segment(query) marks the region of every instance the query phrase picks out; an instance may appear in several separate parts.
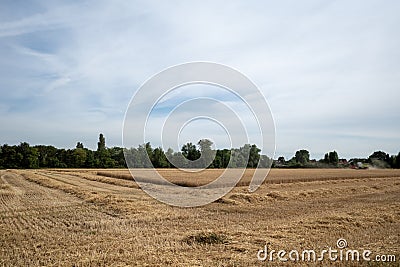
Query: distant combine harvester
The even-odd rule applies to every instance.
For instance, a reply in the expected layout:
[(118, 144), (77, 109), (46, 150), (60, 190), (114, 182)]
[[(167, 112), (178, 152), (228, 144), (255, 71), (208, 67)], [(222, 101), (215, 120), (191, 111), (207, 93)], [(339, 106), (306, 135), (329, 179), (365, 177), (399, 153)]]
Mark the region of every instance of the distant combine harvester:
[(349, 164), (350, 162), (350, 168), (354, 169), (358, 169), (363, 170), (369, 169), (369, 164), (358, 161), (359, 162), (351, 162), (350, 160)]

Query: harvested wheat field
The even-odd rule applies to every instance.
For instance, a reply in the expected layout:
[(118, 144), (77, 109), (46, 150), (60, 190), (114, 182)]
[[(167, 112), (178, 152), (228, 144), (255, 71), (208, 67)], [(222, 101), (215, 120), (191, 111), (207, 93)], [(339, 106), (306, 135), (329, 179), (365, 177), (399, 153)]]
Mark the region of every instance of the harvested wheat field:
[[(254, 193), (249, 193), (247, 189), (253, 170), (247, 170), (238, 186), (227, 195), (215, 202), (199, 208), (178, 208), (163, 204), (145, 194), (130, 177), (127, 170), (8, 170), (0, 171), (0, 264), (6, 266), (270, 266), (286, 264), (295, 266), (308, 265), (398, 266), (400, 261), (400, 170), (340, 170), (336, 169), (290, 170), (273, 169), (264, 184)], [(315, 250), (318, 258), (320, 251), (328, 248), (337, 249), (337, 239), (347, 240), (347, 249), (360, 250), (371, 250), (370, 261), (330, 260), (326, 254), (322, 262), (302, 260), (285, 262), (279, 262), (276, 251), (272, 260), (259, 261), (257, 254), (263, 256), (265, 245), (271, 250), (285, 250), (287, 260), (289, 251)], [(188, 178), (187, 174), (174, 170), (160, 170), (171, 182), (187, 186), (195, 186), (208, 183), (220, 174), (221, 170), (206, 170)], [(376, 255), (388, 262), (376, 262)], [(138, 170), (138, 174), (145, 176), (145, 170)]]

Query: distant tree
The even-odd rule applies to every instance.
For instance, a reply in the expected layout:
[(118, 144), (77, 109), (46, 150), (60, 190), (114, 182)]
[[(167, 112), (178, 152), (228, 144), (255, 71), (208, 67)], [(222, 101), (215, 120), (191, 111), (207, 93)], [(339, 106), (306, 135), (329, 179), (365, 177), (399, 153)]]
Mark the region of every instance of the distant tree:
[(20, 167), (26, 169), (39, 168), (39, 162), (38, 158), (39, 154), (37, 149), (33, 147), (30, 147), (29, 143), (23, 142), (17, 148), (18, 154), (19, 152), (22, 156)]
[(375, 159), (387, 162), (389, 161), (389, 154), (386, 153), (382, 151), (376, 151), (372, 153), (368, 158), (368, 160), (370, 160)]
[(223, 153), (225, 159), (223, 163), (224, 167), (237, 168), (254, 168), (258, 166), (260, 159), (260, 152), (261, 150), (254, 144), (252, 145), (248, 144), (243, 145), (245, 146), (239, 148), (239, 149), (235, 148), (231, 149), (230, 153), (229, 154), (228, 150), (224, 150)]
[(381, 151), (376, 151), (372, 153), (368, 158), (368, 160), (375, 159), (376, 159), (380, 160), (385, 161), (387, 162), (389, 158), (389, 154), (385, 152)]
[[(200, 140), (197, 144), (188, 143), (183, 146), (180, 153), (169, 149), (165, 153), (161, 147), (153, 149), (150, 142), (134, 148), (106, 147), (106, 140), (103, 134), (99, 134), (99, 140), (95, 151), (85, 148), (82, 142), (77, 142), (75, 149), (59, 149), (53, 146), (36, 145), (32, 147), (26, 142), (11, 146), (5, 144), (0, 147), (0, 168), (69, 168), (73, 167), (82, 168), (100, 167), (105, 168), (127, 167), (127, 160), (130, 167), (143, 168), (152, 167), (163, 168), (174, 167), (168, 159), (182, 167), (206, 167), (206, 163), (212, 162), (208, 168), (221, 168), (234, 167), (238, 168), (251, 167), (270, 167), (273, 161), (268, 156), (260, 154), (260, 149), (255, 145), (246, 144), (239, 148), (213, 150), (211, 141), (207, 139)], [(367, 158), (350, 159), (349, 164), (356, 165), (360, 162), (364, 164), (369, 163), (378, 167), (400, 168), (400, 153), (391, 156), (383, 151), (376, 151)], [(291, 168), (319, 166), (325, 167), (325, 164), (310, 164), (310, 153), (306, 150), (298, 150), (292, 159), (286, 161), (284, 157), (279, 157), (277, 162)], [(323, 159), (319, 160), (319, 163), (337, 165), (339, 161), (337, 151), (332, 151), (325, 154)], [(202, 161), (198, 161), (201, 156)]]
[(57, 153), (58, 149), (54, 146), (49, 146), (39, 145), (34, 147), (38, 150), (38, 154), (39, 166), (41, 168), (56, 168), (60, 167), (60, 160)]
[(114, 162), (110, 157), (109, 152), (106, 148), (106, 141), (104, 135), (101, 133), (100, 132), (99, 138), (98, 147), (97, 147), (95, 163), (96, 167), (103, 168), (107, 168), (114, 167), (115, 163)]
[(301, 168), (305, 166), (302, 163), (298, 162), (295, 156), (293, 157), (288, 161), (287, 162), (287, 167), (292, 168)]
[(155, 168), (165, 168), (169, 167), (169, 163), (163, 150), (161, 147), (160, 147), (153, 149), (152, 158), (152, 163)]
[(227, 167), (230, 160), (231, 152), (232, 151), (228, 149), (225, 149), (221, 150), (217, 150), (211, 167), (214, 168), (225, 168)]
[(389, 159), (389, 163), (388, 161), (390, 167), (393, 168), (395, 168), (396, 161), (396, 157), (395, 155), (391, 155)]
[(88, 168), (92, 168), (96, 167), (96, 162), (95, 153), (97, 152), (88, 149), (84, 149), (86, 150), (86, 156), (85, 167)]
[(149, 142), (143, 145), (139, 145), (139, 146), (135, 152), (136, 152), (136, 156), (134, 156), (135, 164), (137, 167), (142, 168), (151, 168), (152, 166), (151, 160), (152, 156), (152, 149), (150, 144)]
[(338, 155), (336, 151), (331, 151), (333, 152), (329, 152), (329, 157), (328, 155), (329, 161), (329, 163), (336, 166), (337, 164), (338, 166), (339, 159)]
[(58, 158), (60, 162), (59, 167), (62, 168), (71, 168), (75, 166), (75, 157), (74, 150), (68, 149), (69, 150), (62, 149), (58, 149), (57, 152), (57, 158)]
[(151, 162), (152, 160), (153, 162), (153, 148), (151, 146), (150, 142), (147, 142), (145, 145), (145, 149), (148, 156)]
[(230, 168), (234, 168), (241, 167), (243, 165), (241, 161), (242, 161), (240, 157), (239, 149), (235, 148), (234, 148), (232, 149), (231, 150), (231, 157), (228, 166)]
[(368, 158), (368, 162), (373, 165), (380, 168), (385, 168), (390, 167), (390, 155), (382, 151), (374, 151)]
[(260, 155), (259, 167), (262, 168), (271, 168), (271, 167), (273, 163), (273, 159), (268, 157), (267, 155)]
[(326, 153), (324, 156), (323, 162), (327, 164), (331, 163), (330, 162), (329, 155), (329, 153)]
[(168, 163), (169, 167), (174, 167), (170, 161), (172, 160), (174, 153), (173, 149), (172, 148), (168, 148), (166, 152), (165, 153), (166, 159)]
[(104, 135), (101, 133), (100, 132), (99, 139), (97, 150), (98, 152), (106, 149), (106, 143)]
[(133, 148), (125, 148), (124, 150), (124, 154), (126, 161), (127, 166), (130, 168), (139, 168), (143, 167), (142, 164), (138, 164), (138, 162), (140, 159), (138, 157), (138, 153), (137, 149), (132, 147)]
[(171, 163), (172, 162), (176, 165), (173, 165), (171, 164), (172, 167), (185, 167), (185, 156), (181, 153), (183, 152), (174, 152), (171, 158), (172, 159)]
[(221, 160), (222, 166), (222, 168), (227, 168), (231, 158), (231, 153), (233, 152), (229, 149), (224, 149), (220, 151)]
[(17, 151), (17, 147), (15, 146), (10, 146), (6, 144), (4, 144), (1, 148), (0, 158), (2, 167), (10, 169), (15, 168), (21, 168), (21, 163), (23, 156), (22, 154)]
[(324, 155), (324, 159), (323, 159), (319, 161), (326, 164), (330, 164), (336, 166), (337, 166), (339, 162), (339, 158), (337, 153), (336, 151), (333, 151), (329, 152)]
[(211, 150), (211, 146), (213, 145), (213, 142), (208, 139), (202, 139), (198, 141), (198, 144), (200, 148), (200, 151), (203, 152)]
[(199, 149), (198, 151), (196, 145), (192, 144), (193, 143), (188, 143), (181, 147), (182, 154), (185, 158), (191, 161), (193, 161), (199, 159), (201, 154), (200, 153)]
[(249, 158), (248, 162), (247, 167), (252, 168), (256, 168), (258, 165), (260, 158), (260, 152), (261, 150), (254, 144), (250, 146)]
[(250, 144), (245, 144), (244, 146), (239, 148), (240, 149), (235, 148), (231, 150), (231, 156), (230, 160), (229, 165), (228, 167), (233, 168), (245, 168), (248, 166), (250, 153), (251, 148)]
[(400, 168), (400, 151), (395, 158), (394, 167), (395, 168)]
[[(76, 148), (82, 148), (83, 149), (84, 148), (83, 143), (79, 142), (77, 142)], [(103, 141), (105, 142), (105, 140)], [(103, 136), (103, 138), (104, 138), (104, 137)], [(106, 143), (104, 143), (104, 144), (105, 144)]]
[(213, 161), (215, 158), (216, 152), (212, 150), (211, 145), (212, 147), (213, 142), (207, 139), (201, 139), (200, 141), (199, 139), (198, 146), (199, 144), (201, 154), (200, 155), (202, 159), (202, 162), (201, 162), (199, 167), (204, 168), (213, 166)]
[(305, 150), (300, 150), (295, 152), (295, 158), (296, 162), (302, 165), (308, 164), (310, 156), (309, 151)]
[(110, 157), (114, 164), (116, 168), (122, 168), (127, 167), (126, 165), (123, 148), (119, 147), (113, 147), (108, 149), (108, 154), (109, 152)]
[(74, 166), (72, 167), (80, 168), (85, 167), (86, 160), (87, 154), (86, 155), (86, 150), (82, 148), (76, 148), (74, 151)]

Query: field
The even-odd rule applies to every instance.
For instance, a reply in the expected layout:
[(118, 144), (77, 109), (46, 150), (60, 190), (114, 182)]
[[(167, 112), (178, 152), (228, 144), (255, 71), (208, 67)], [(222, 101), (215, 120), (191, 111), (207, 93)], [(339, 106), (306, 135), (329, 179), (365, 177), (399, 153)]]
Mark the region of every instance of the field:
[[(384, 263), (383, 266), (400, 266), (400, 170), (364, 170), (308, 169), (291, 170), (273, 169), (264, 184), (255, 193), (249, 193), (247, 189), (253, 170), (247, 170), (238, 186), (227, 195), (215, 202), (199, 208), (181, 208), (168, 206), (153, 199), (139, 189), (126, 170), (93, 170), (89, 169), (61, 170), (0, 170), (0, 265), (9, 266), (219, 266), (261, 266), (282, 265), (274, 255), (274, 261), (258, 261), (257, 252), (267, 244), (269, 249), (290, 251), (312, 249), (318, 252), (329, 247), (336, 248), (338, 238), (346, 238), (349, 249), (372, 250), (371, 260), (377, 255), (396, 255), (396, 262)], [(159, 170), (172, 182), (186, 186), (194, 186), (206, 184), (219, 175), (221, 170), (209, 170), (198, 173), (189, 179), (185, 174), (176, 170)], [(361, 262), (330, 261), (326, 255), (322, 265), (350, 265), (381, 266), (379, 262)], [(291, 265), (310, 265), (310, 262), (300, 261)], [(146, 177), (146, 170), (136, 170), (139, 175)], [(321, 266), (321, 262), (315, 262), (314, 266)]]

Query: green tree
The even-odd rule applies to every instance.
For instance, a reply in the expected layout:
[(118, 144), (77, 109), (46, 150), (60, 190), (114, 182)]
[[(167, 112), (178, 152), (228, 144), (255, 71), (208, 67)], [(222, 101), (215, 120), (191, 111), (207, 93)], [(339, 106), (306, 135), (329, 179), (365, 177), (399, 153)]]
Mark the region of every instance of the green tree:
[(106, 149), (106, 143), (104, 135), (101, 133), (100, 132), (98, 145), (97, 150), (97, 151), (101, 151)]
[(152, 160), (153, 162), (153, 148), (151, 147), (151, 143), (149, 142), (148, 141), (145, 145), (145, 149), (148, 156), (151, 162)]
[(172, 161), (174, 154), (174, 152), (172, 148), (168, 148), (166, 152), (165, 153), (166, 159), (168, 163), (168, 166), (172, 168), (175, 167), (170, 161)]
[(172, 159), (171, 163), (172, 162), (177, 165), (175, 165), (175, 166), (171, 164), (171, 167), (180, 167), (185, 165), (185, 158), (182, 153), (183, 152), (174, 152), (172, 156), (168, 158)]
[(231, 157), (231, 153), (232, 151), (228, 149), (224, 149), (222, 150), (218, 150), (217, 149), (216, 154), (211, 167), (216, 168), (227, 168)]
[(101, 133), (100, 132), (98, 145), (96, 153), (96, 167), (105, 168), (107, 168), (114, 167), (115, 163), (114, 162), (110, 157), (109, 152), (106, 148), (106, 141), (104, 135)]
[(213, 142), (207, 139), (203, 139), (199, 140), (198, 144), (200, 148), (201, 155), (202, 161), (200, 164), (200, 167), (203, 168), (212, 167), (212, 164), (215, 157), (216, 152), (212, 150), (211, 145), (212, 147)]
[(10, 146), (6, 144), (4, 144), (1, 148), (0, 158), (2, 167), (10, 169), (15, 168), (21, 168), (21, 162), (23, 157), (22, 154), (17, 151), (17, 147), (15, 146)]
[(220, 151), (220, 154), (222, 166), (220, 167), (224, 168), (227, 168), (229, 164), (231, 156), (231, 152), (233, 152), (229, 149), (224, 149)]
[(38, 157), (39, 163), (39, 167), (44, 168), (55, 168), (60, 167), (60, 161), (58, 157), (57, 158), (57, 153), (58, 149), (57, 148), (53, 146), (49, 146), (40, 145), (35, 147), (38, 151), (39, 155)]
[(86, 153), (86, 157), (85, 166), (87, 168), (92, 168), (96, 167), (96, 159), (95, 152), (86, 148), (85, 149)]
[(137, 157), (138, 153), (136, 148), (125, 148), (124, 151), (124, 153), (126, 161), (127, 166), (129, 166), (129, 168), (138, 168), (143, 166), (137, 166), (139, 165), (137, 161), (138, 161)]
[(327, 164), (331, 163), (330, 162), (329, 155), (329, 153), (326, 153), (324, 156), (323, 162)]
[(200, 153), (200, 152), (195, 145), (191, 143), (186, 143), (188, 144), (183, 145), (181, 149), (182, 153), (183, 156), (187, 159), (191, 161), (193, 161), (199, 159), (201, 154)]
[[(83, 143), (79, 142), (77, 142), (76, 148), (82, 148), (83, 150), (84, 146)], [(105, 141), (104, 139), (104, 143), (105, 145)], [(103, 136), (103, 138), (104, 138), (104, 137)]]
[(18, 151), (22, 156), (21, 164), (20, 167), (26, 169), (39, 168), (39, 159), (38, 161), (39, 155), (37, 148), (31, 147), (28, 143), (24, 142), (19, 145), (17, 149)]
[(250, 144), (245, 144), (244, 146), (239, 148), (240, 149), (235, 148), (231, 150), (231, 156), (228, 168), (245, 168), (248, 166), (249, 162), (251, 148)]
[(329, 152), (329, 157), (328, 155), (329, 160), (329, 163), (336, 166), (338, 165), (339, 159), (338, 155), (336, 151), (331, 151), (333, 152)]
[(372, 159), (380, 160), (383, 161), (388, 162), (390, 157), (388, 156), (390, 155), (382, 151), (376, 151), (372, 153), (368, 158), (368, 159), (371, 163)]
[(149, 142), (141, 146), (140, 144), (137, 150), (133, 150), (134, 156), (134, 163), (137, 167), (142, 168), (151, 168), (152, 166), (151, 160), (152, 154), (152, 149), (150, 144)]
[(79, 168), (85, 167), (86, 160), (87, 156), (86, 151), (84, 148), (76, 148), (74, 151), (74, 167)]
[(260, 158), (260, 151), (261, 151), (254, 143), (250, 148), (249, 154), (249, 158), (248, 162), (247, 167), (252, 168), (256, 168), (259, 162)]
[(63, 149), (58, 149), (57, 152), (57, 157), (58, 157), (60, 162), (59, 167), (62, 168), (71, 168), (75, 166), (75, 159), (74, 150), (70, 149), (67, 150)]
[(394, 167), (395, 168), (400, 168), (400, 151), (395, 158)]
[(153, 166), (156, 168), (165, 168), (169, 167), (169, 163), (164, 152), (161, 147), (160, 147), (153, 149), (152, 162)]
[(114, 167), (122, 168), (127, 167), (126, 165), (123, 148), (119, 147), (113, 147), (108, 149), (108, 153), (114, 165)]
[(273, 159), (268, 157), (267, 155), (260, 155), (259, 167), (262, 168), (271, 168), (273, 161)]
[(390, 167), (390, 155), (382, 151), (374, 151), (368, 158), (368, 162), (377, 167), (381, 168), (385, 168)]
[(295, 158), (296, 162), (304, 166), (304, 165), (308, 163), (309, 161), (310, 156), (309, 151), (303, 149), (303, 150), (296, 151), (295, 156)]

